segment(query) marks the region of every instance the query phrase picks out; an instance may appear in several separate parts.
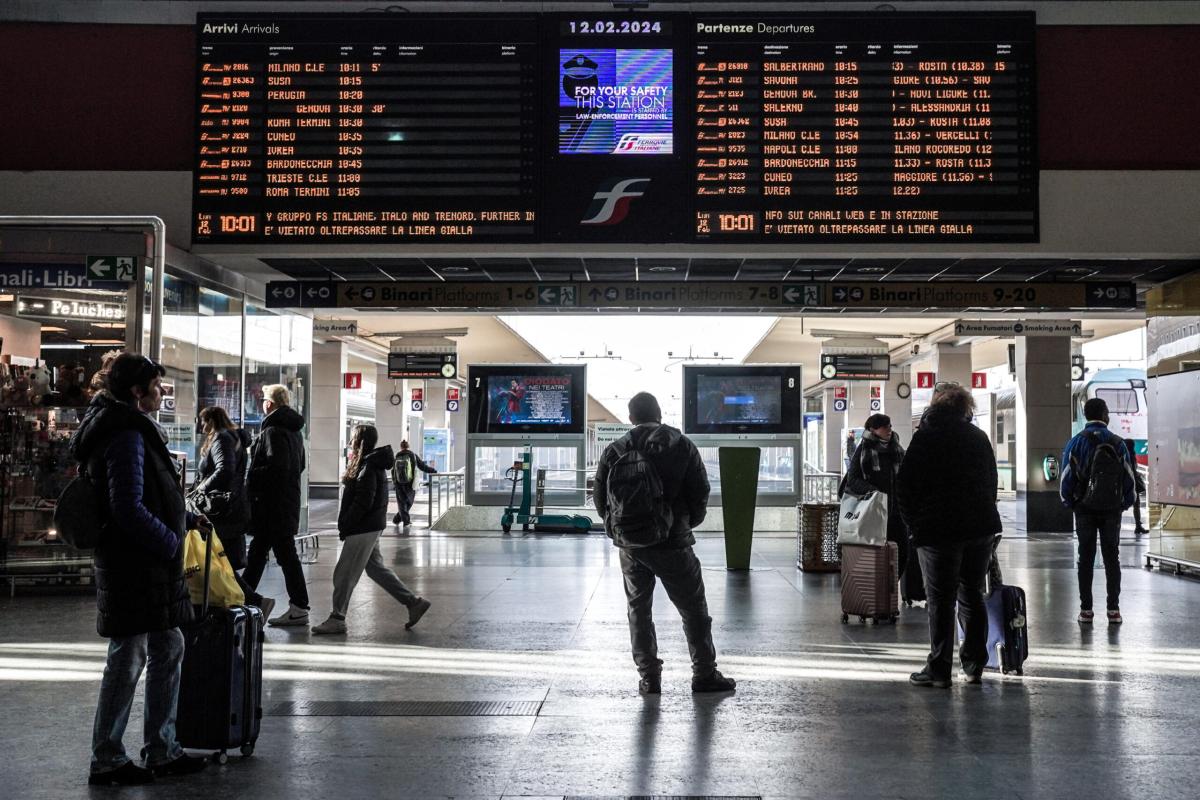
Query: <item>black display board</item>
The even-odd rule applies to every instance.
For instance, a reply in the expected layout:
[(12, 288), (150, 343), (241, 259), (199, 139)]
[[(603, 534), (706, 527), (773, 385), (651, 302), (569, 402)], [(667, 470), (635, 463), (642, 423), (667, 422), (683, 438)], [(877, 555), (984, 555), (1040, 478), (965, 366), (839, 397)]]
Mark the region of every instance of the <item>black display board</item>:
[(371, 15), (202, 14), (198, 16), (197, 127), (193, 237), (196, 242), (324, 243), (529, 242), (536, 241), (537, 180), (537, 18), (500, 15), (479, 16)]
[(492, 365), (473, 365), (468, 368), (468, 433), (584, 433), (586, 426), (586, 365)]
[(199, 14), (193, 236), (197, 243), (733, 243), (1035, 242), (1039, 239), (1033, 13), (821, 13), (712, 15), (642, 14), (445, 15)]
[(803, 388), (801, 380), (801, 367), (797, 365), (771, 365), (729, 366), (685, 365), (683, 370), (684, 432), (691, 434), (798, 434), (803, 432)]

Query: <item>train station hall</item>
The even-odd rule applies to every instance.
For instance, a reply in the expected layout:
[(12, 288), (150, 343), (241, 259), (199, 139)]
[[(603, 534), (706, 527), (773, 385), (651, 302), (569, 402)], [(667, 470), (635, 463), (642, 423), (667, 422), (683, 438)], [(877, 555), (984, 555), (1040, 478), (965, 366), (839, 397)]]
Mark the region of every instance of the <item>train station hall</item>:
[(688, 2), (673, 0), (0, 0), (0, 530), (0, 797), (279, 800), (928, 800), (977, 796), (1010, 800), (1186, 800), (1200, 784), (1200, 64), (1200, 2), (1091, 0)]

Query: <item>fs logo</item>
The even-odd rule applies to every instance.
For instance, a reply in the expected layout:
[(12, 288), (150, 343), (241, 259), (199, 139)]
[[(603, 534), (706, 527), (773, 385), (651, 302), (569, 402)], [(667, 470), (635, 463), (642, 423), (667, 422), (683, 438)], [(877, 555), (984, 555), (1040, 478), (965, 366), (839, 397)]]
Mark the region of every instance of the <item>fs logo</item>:
[(615, 179), (604, 183), (594, 195), (591, 203), (581, 224), (588, 225), (616, 225), (626, 218), (632, 199), (644, 195), (643, 189), (650, 183), (650, 178), (633, 178), (631, 179)]

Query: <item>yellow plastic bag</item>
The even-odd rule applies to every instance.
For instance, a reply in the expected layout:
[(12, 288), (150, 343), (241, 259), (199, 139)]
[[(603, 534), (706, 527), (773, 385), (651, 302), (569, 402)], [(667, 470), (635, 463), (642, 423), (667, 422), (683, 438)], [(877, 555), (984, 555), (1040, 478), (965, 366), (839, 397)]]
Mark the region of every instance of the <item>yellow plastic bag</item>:
[[(210, 534), (212, 542), (209, 589), (209, 605), (213, 607), (227, 607), (245, 604), (244, 594), (236, 580), (234, 571), (229, 562), (223, 545), (214, 530)], [(184, 545), (184, 571), (192, 603), (198, 606), (203, 605), (204, 593), (205, 541), (199, 530), (191, 528), (186, 535)]]

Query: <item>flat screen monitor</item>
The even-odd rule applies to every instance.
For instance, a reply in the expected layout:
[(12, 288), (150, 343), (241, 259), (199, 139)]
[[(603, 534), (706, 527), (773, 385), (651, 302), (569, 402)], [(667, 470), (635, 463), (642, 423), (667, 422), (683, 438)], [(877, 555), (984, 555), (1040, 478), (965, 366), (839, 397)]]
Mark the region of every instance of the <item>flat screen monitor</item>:
[(1200, 395), (1200, 369), (1151, 378), (1148, 382), (1147, 399), (1153, 413), (1148, 416), (1149, 501), (1155, 503), (1200, 507), (1200, 426), (1197, 422), (1195, 411)]
[(803, 418), (803, 398), (800, 366), (793, 365), (773, 365), (726, 367), (697, 366), (684, 367), (684, 428), (686, 433), (719, 434), (798, 434), (802, 432)]
[(476, 433), (583, 433), (586, 425), (586, 366), (528, 365), (477, 365), (469, 368), (469, 391), (468, 400), (469, 432)]

